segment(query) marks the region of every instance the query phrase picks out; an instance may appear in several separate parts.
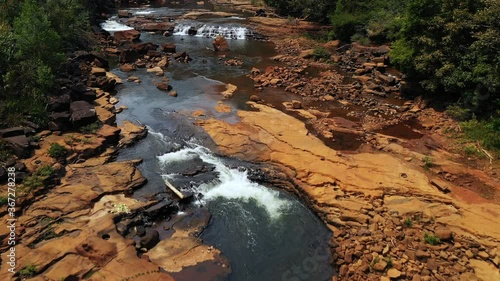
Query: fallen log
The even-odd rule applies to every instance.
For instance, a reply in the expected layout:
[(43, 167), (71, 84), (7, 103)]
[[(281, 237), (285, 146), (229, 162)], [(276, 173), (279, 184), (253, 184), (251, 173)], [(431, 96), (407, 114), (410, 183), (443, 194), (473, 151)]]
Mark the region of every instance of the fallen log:
[(183, 193), (176, 188), (166, 179), (164, 179), (164, 181), (167, 187), (177, 195), (181, 201), (185, 197)]

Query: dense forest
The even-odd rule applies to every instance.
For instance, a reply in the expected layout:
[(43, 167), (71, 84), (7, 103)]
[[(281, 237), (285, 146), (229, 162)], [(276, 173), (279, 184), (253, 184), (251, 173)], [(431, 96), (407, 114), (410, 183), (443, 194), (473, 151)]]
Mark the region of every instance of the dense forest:
[(421, 92), (429, 98), (447, 106), (447, 112), (456, 119), (463, 122), (463, 126), (473, 139), (481, 139), (486, 146), (492, 149), (500, 149), (500, 1), (496, 0), (308, 0), (264, 0), (267, 4), (275, 7), (280, 14), (325, 23), (330, 23), (333, 27), (326, 39), (339, 39), (345, 42), (357, 41), (363, 44), (388, 44), (392, 45), (391, 61), (408, 79), (421, 87)]

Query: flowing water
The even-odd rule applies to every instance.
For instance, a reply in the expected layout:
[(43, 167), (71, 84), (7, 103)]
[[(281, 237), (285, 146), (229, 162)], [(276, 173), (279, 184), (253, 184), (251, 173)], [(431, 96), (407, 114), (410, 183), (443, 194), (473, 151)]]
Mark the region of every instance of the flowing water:
[[(239, 87), (234, 98), (226, 102), (237, 108), (245, 108), (244, 103), (253, 92), (253, 82), (246, 76), (252, 66), (261, 67), (275, 63), (267, 58), (275, 54), (271, 44), (250, 39), (252, 31), (244, 25), (244, 18), (233, 17), (224, 19), (207, 19), (177, 23), (175, 36), (168, 37), (145, 33), (141, 35), (142, 41), (160, 44), (168, 42), (176, 44), (178, 53), (185, 51), (194, 59), (189, 64), (174, 62), (167, 68), (166, 75), (179, 96), (174, 98), (156, 88), (153, 83), (159, 78), (141, 69), (129, 74), (113, 69), (125, 82), (128, 75), (138, 76), (143, 82), (139, 84), (126, 82), (118, 89), (120, 102), (117, 106), (125, 105), (129, 108), (117, 116), (118, 121), (131, 120), (149, 126), (149, 134), (144, 140), (120, 153), (119, 160), (141, 158), (145, 161), (138, 167), (149, 182), (134, 194), (135, 198), (168, 197), (163, 179), (167, 179), (182, 190), (195, 192), (196, 198), (190, 208), (208, 208), (212, 215), (211, 223), (201, 236), (205, 243), (219, 248), (230, 261), (232, 272), (228, 280), (241, 281), (284, 280), (328, 280), (333, 272), (328, 262), (327, 244), (331, 234), (319, 219), (293, 196), (281, 190), (250, 181), (249, 173), (258, 169), (258, 165), (244, 162), (237, 159), (216, 156), (217, 147), (202, 129), (193, 125), (192, 111), (202, 109), (211, 115), (229, 122), (237, 122), (238, 118), (234, 111), (222, 114), (213, 109), (221, 99), (220, 92), (226, 83), (231, 82)], [(224, 33), (231, 49), (229, 57), (237, 57), (245, 62), (243, 66), (226, 66), (219, 56), (211, 50), (213, 37), (217, 33)], [(133, 13), (139, 14), (166, 13), (169, 9), (163, 8), (134, 9)], [(127, 28), (112, 20), (105, 23), (112, 29)], [(187, 36), (186, 28), (196, 28), (198, 36)], [(277, 99), (289, 100), (293, 97), (280, 95)]]

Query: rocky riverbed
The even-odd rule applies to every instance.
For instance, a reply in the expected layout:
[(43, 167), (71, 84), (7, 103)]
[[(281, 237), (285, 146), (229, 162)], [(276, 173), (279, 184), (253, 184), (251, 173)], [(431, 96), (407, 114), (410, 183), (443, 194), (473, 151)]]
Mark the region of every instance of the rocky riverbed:
[[(61, 94), (49, 102), (52, 113), (48, 131), (39, 132), (28, 126), (0, 132), (23, 160), (10, 160), (4, 168), (15, 167), (21, 179), (49, 165), (55, 172), (41, 179), (44, 183), (28, 190), (20, 182), (16, 254), (18, 274), (14, 276), (4, 270), (9, 229), (2, 229), (2, 280), (30, 278), (36, 280), (226, 280), (231, 273), (231, 263), (217, 247), (206, 245), (201, 238), (210, 221), (211, 213), (190, 201), (166, 200), (175, 197), (153, 194), (146, 200), (138, 200), (130, 195), (148, 182), (137, 167), (142, 160), (116, 161), (119, 149), (133, 145), (149, 131), (135, 120), (116, 123), (117, 115), (129, 109), (121, 104), (116, 90), (123, 84), (136, 85), (151, 84), (169, 99), (182, 99), (184, 94), (170, 74), (174, 66), (204, 60), (178, 48), (175, 44), (140, 41), (145, 36), (201, 36), (215, 39), (210, 49), (219, 50), (216, 61), (245, 74), (226, 86), (217, 88), (218, 101), (204, 100), (214, 108), (183, 108), (178, 117), (194, 123), (208, 133), (219, 154), (252, 162), (255, 166), (246, 175), (253, 180), (284, 189), (301, 199), (333, 233), (327, 245), (319, 246), (319, 259), (308, 259), (280, 277), (284, 280), (454, 280), (500, 280), (500, 221), (498, 165), (478, 163), (479, 170), (465, 164), (463, 157), (454, 153), (445, 133), (458, 127), (447, 117), (431, 108), (419, 97), (404, 98), (407, 88), (403, 77), (388, 65), (389, 46), (367, 47), (356, 44), (345, 45), (337, 41), (323, 43), (296, 36), (305, 32), (321, 31), (324, 27), (310, 23), (262, 16), (273, 12), (252, 7), (247, 1), (222, 4), (226, 12), (197, 9), (193, 12), (135, 9), (119, 10), (115, 21), (104, 22), (115, 32), (99, 31), (103, 54), (78, 53), (68, 62), (67, 77), (60, 79)], [(194, 167), (180, 169), (182, 176), (194, 179), (186, 182), (187, 198), (201, 192), (192, 185), (204, 186), (214, 179), (213, 173), (232, 173), (225, 165), (199, 152)], [(249, 60), (234, 54), (232, 36), (271, 40), (277, 52), (267, 61), (249, 65)], [(241, 11), (259, 14), (245, 19), (246, 29), (239, 25), (221, 37), (216, 34), (228, 30), (198, 22), (201, 18), (240, 20)], [(90, 125), (98, 120), (103, 126), (91, 132), (78, 132), (73, 128)], [(65, 149), (65, 155), (51, 157), (49, 151), (55, 142)], [(328, 52), (328, 57), (314, 52), (319, 46)], [(0, 213), (5, 221), (10, 215), (4, 210)], [(181, 208), (188, 216), (176, 215)], [(34, 149), (31, 154), (23, 153), (27, 148)], [(318, 242), (304, 238), (310, 245)], [(143, 69), (148, 76), (138, 75)], [(116, 62), (117, 71), (110, 72)]]

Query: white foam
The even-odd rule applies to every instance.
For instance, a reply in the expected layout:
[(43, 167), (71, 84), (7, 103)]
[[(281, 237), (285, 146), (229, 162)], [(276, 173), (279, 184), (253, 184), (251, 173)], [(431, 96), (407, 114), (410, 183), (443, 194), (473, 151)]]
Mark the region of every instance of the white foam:
[(188, 149), (182, 149), (177, 151), (165, 154), (157, 157), (158, 158), (161, 165), (166, 165), (173, 162), (180, 162), (193, 159), (199, 156), (195, 152)]
[(197, 191), (203, 194), (203, 200), (210, 201), (219, 198), (223, 198), (233, 200), (240, 200), (246, 202), (254, 200), (258, 205), (265, 209), (271, 218), (278, 218), (283, 210), (290, 206), (290, 201), (279, 197), (279, 192), (250, 181), (247, 176), (247, 172), (236, 169), (231, 169), (225, 166), (222, 161), (210, 153), (208, 149), (201, 146), (196, 146), (193, 148), (185, 148), (178, 151), (166, 154), (158, 157), (159, 161), (164, 164), (170, 161), (180, 161), (190, 159), (194, 157), (198, 157), (205, 162), (214, 165), (216, 170), (219, 174), (218, 180), (212, 183), (199, 186)]
[(235, 16), (231, 16), (230, 19), (245, 20), (246, 20), (246, 18)]
[(189, 30), (193, 28), (197, 30), (195, 37), (199, 37), (214, 38), (218, 35), (222, 35), (227, 39), (244, 39), (248, 36), (253, 35), (252, 31), (245, 27), (235, 26), (218, 26), (202, 25), (197, 28), (192, 25), (188, 24), (180, 24), (175, 26), (173, 34), (174, 35), (184, 36), (189, 35)]
[(132, 30), (133, 28), (126, 25), (120, 23), (112, 19), (109, 19), (102, 23), (101, 24), (101, 28), (109, 32), (123, 31), (128, 30)]
[(141, 15), (146, 15), (151, 14), (155, 11), (146, 10), (144, 11), (140, 11), (134, 12), (134, 14)]

